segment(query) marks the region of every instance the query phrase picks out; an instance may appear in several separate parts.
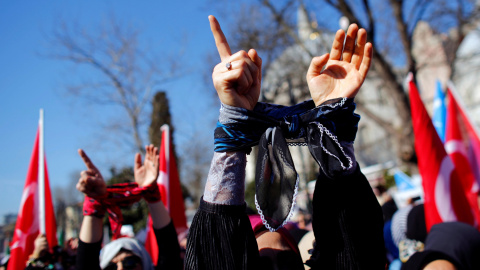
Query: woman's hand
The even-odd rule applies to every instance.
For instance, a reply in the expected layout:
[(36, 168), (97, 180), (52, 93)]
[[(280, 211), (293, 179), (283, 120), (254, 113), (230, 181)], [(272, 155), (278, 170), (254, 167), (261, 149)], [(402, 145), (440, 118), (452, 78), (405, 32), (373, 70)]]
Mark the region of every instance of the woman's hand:
[[(358, 92), (365, 79), (371, 64), (373, 49), (372, 44), (366, 42), (367, 36), (365, 29), (358, 29), (357, 24), (351, 24), (348, 29), (346, 39), (344, 43), (345, 35), (344, 30), (338, 30), (335, 37), (330, 54), (326, 54), (312, 59), (307, 75), (307, 81), (312, 98), (317, 106), (328, 100), (341, 97), (354, 98)], [(325, 65), (325, 70), (321, 70)]]
[(135, 181), (139, 186), (148, 186), (155, 182), (159, 174), (159, 157), (158, 148), (153, 146), (154, 145), (150, 145), (145, 147), (146, 151), (145, 160), (142, 165), (142, 160), (141, 156), (138, 152), (135, 157), (134, 173)]
[[(260, 93), (261, 79), (261, 70), (262, 60), (254, 49), (250, 49), (248, 53), (244, 51), (240, 51), (232, 55), (229, 45), (224, 35), (218, 22), (214, 16), (209, 16), (210, 25), (221, 60), (221, 63), (215, 66), (212, 76), (213, 82), (218, 95), (222, 103), (232, 106), (252, 110), (258, 101)], [(229, 69), (226, 64), (230, 65)]]
[(103, 197), (106, 193), (106, 185), (104, 180), (100, 172), (82, 149), (79, 149), (78, 152), (85, 164), (88, 169), (81, 172), (81, 176), (76, 186), (77, 190), (78, 190), (88, 196), (94, 198)]

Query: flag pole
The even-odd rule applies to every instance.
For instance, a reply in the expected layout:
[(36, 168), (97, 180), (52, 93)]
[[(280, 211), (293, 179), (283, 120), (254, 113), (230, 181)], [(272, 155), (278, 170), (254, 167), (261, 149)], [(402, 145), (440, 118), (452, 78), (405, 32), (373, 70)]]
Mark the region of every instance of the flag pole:
[(44, 167), (45, 169), (44, 162), (44, 113), (43, 109), (40, 109), (39, 130), (39, 160), (38, 177), (39, 207), (39, 228), (41, 234), (45, 234), (46, 230), (45, 221), (45, 172)]
[[(164, 124), (160, 128), (162, 132), (165, 132), (165, 135), (163, 139), (165, 140), (165, 146), (164, 144), (165, 150), (166, 170), (167, 179), (165, 184), (167, 188), (167, 190), (169, 189), (170, 181), (170, 133), (169, 126), (168, 124)], [(170, 210), (170, 196), (168, 196), (167, 209), (169, 212)]]

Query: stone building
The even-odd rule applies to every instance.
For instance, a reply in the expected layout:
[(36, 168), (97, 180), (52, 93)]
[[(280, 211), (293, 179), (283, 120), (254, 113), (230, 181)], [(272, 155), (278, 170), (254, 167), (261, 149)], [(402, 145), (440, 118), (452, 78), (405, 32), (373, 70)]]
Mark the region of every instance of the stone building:
[[(301, 44), (294, 45), (286, 49), (273, 63), (263, 78), (262, 87), (262, 96), (269, 102), (289, 106), (310, 98), (308, 88), (304, 79), (313, 54), (317, 56), (329, 52), (335, 33), (318, 32), (315, 26), (316, 22), (310, 19), (305, 8), (299, 7), (297, 14), (297, 29)], [(413, 53), (417, 61), (417, 82), (427, 109), (431, 114), (436, 81), (438, 80), (445, 86), (452, 74), (451, 66), (448, 62), (450, 58), (447, 53), (449, 38), (455, 38), (455, 32), (448, 35), (435, 33), (427, 23), (421, 21), (417, 26), (413, 35)], [(455, 65), (454, 80), (458, 91), (463, 98), (467, 108), (478, 127), (480, 123), (480, 89), (479, 78), (476, 74), (480, 66), (480, 50), (476, 45), (480, 40), (480, 31), (473, 31), (465, 40), (458, 51), (457, 61)], [(398, 165), (393, 138), (374, 121), (366, 116), (362, 115), (355, 145), (357, 160), (363, 169), (373, 165), (380, 170)], [(387, 96), (380, 79), (372, 69), (357, 97), (374, 113), (389, 121), (396, 127), (401, 126), (392, 108), (395, 100)], [(301, 188), (305, 188), (306, 182), (315, 178), (318, 168), (306, 147), (290, 147), (297, 171), (301, 179)], [(255, 155), (249, 155), (247, 166), (247, 181), (253, 181), (255, 168)], [(397, 70), (398, 80), (404, 82), (407, 75), (407, 71)], [(378, 171), (366, 169), (366, 173), (372, 171), (372, 177), (378, 177)]]

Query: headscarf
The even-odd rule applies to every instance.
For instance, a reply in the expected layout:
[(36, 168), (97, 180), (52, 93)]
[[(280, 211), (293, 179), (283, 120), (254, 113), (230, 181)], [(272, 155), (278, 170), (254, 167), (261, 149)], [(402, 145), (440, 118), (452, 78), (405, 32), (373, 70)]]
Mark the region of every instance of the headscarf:
[(407, 262), (402, 267), (402, 269), (414, 270), (421, 269), (427, 264), (435, 260), (447, 260), (453, 264), (459, 269), (471, 270), (480, 269), (480, 232), (474, 227), (468, 224), (460, 222), (444, 222), (432, 226), (426, 238), (425, 247), (425, 251), (413, 254)]
[(140, 258), (142, 262), (143, 270), (153, 270), (154, 266), (150, 257), (150, 256), (146, 250), (136, 239), (130, 238), (121, 238), (111, 242), (104, 246), (100, 253), (100, 265), (101, 269), (105, 269), (109, 264), (114, 257), (123, 249), (131, 252)]

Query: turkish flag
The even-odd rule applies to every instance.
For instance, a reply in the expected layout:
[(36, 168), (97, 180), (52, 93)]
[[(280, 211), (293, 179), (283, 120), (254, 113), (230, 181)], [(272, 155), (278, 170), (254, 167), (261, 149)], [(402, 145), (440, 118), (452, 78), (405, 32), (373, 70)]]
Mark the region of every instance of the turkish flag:
[(415, 141), (415, 146), (418, 162), (418, 166), (422, 179), (422, 183), (424, 190), (424, 201), (426, 225), (428, 230), (435, 224), (448, 221), (461, 221), (473, 225), (474, 223), (474, 218), (458, 173), (454, 164), (446, 152), (442, 142), (437, 133), (421, 99), (416, 86), (412, 79), (409, 83), (411, 110)]
[[(38, 235), (40, 229), (39, 206), (39, 172), (39, 130), (37, 134), (22, 196), (21, 202), (14, 233), (13, 239), (10, 247), (11, 253), (8, 265), (8, 270), (24, 269), (29, 256), (33, 253), (34, 247), (34, 241)], [(44, 168), (45, 198), (45, 227), (47, 240), (50, 248), (57, 246), (56, 231), (56, 225), (53, 206), (49, 185), (46, 160), (45, 159)]]
[[(449, 102), (447, 113), (448, 115), (446, 129), (446, 135), (445, 148), (456, 167), (465, 193), (469, 201), (472, 210), (475, 216), (477, 227), (480, 223), (480, 213), (478, 205), (478, 196), (479, 186), (477, 181), (478, 173), (480, 168), (477, 162), (477, 158), (475, 154), (475, 148), (480, 146), (480, 141), (465, 113), (454, 93), (454, 89), (450, 87), (447, 89)], [(477, 175), (474, 174), (476, 170)]]
[[(162, 201), (169, 212), (175, 227), (178, 235), (188, 229), (186, 220), (184, 202), (174, 153), (171, 146), (170, 133), (168, 125), (165, 125), (161, 127), (162, 133), (162, 138), (159, 157), (159, 176), (157, 180), (159, 187)], [(151, 256), (154, 263), (156, 266), (158, 259), (158, 248), (150, 217), (149, 217), (147, 233), (145, 244), (147, 250)]]

